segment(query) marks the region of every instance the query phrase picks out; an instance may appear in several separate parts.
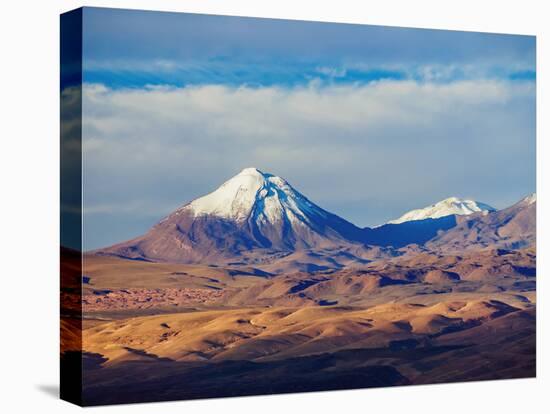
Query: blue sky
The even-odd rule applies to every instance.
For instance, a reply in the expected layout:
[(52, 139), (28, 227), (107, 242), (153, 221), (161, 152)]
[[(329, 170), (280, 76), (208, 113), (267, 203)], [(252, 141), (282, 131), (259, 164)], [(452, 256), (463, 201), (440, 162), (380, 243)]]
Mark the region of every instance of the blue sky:
[(381, 79), (402, 79), (451, 81), (464, 78), (523, 79), (533, 80), (535, 76), (535, 37), (465, 32), (428, 30), (281, 20), (274, 19), (230, 18), (222, 16), (88, 8), (85, 10), (84, 65), (86, 81), (101, 83), (116, 87), (140, 87), (147, 84), (182, 86), (192, 84), (221, 83), (231, 85), (269, 86), (274, 85), (296, 86), (317, 79), (329, 82), (368, 82)]
[(173, 209), (211, 190), (243, 168), (253, 166), (284, 177), (318, 204), (361, 226), (380, 224), (405, 212), (452, 195), (475, 198), (500, 208), (535, 190), (535, 37), (520, 36), (186, 14), (86, 8), (84, 14), (84, 89), (83, 98), (85, 248), (93, 248), (137, 236)]

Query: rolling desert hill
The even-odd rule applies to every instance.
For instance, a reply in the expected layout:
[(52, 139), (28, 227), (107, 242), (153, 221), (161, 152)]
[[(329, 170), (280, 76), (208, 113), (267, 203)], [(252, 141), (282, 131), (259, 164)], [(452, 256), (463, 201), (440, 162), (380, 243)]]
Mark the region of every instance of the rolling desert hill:
[(416, 304), (384, 304), (365, 309), (352, 307), (260, 308), (173, 314), (133, 318), (122, 323), (117, 321), (100, 325), (87, 329), (84, 334), (84, 348), (90, 352), (99, 353), (108, 359), (106, 366), (130, 359), (167, 358), (177, 361), (211, 361), (234, 360), (263, 361), (318, 354), (356, 348), (375, 348), (388, 347), (392, 342), (413, 338), (420, 343), (424, 338), (437, 337), (469, 325), (479, 326), (482, 322), (496, 319), (519, 309), (502, 302), (493, 300), (485, 301), (465, 301), (441, 302), (431, 306)]
[(144, 288), (189, 287), (193, 288), (208, 287), (246, 286), (254, 281), (272, 277), (272, 274), (256, 268), (245, 266), (227, 266), (223, 267), (210, 265), (191, 265), (176, 263), (160, 263), (126, 259), (113, 256), (108, 256), (89, 254), (84, 256), (84, 266), (86, 281), (83, 286), (84, 289), (106, 289), (135, 287)]
[(128, 309), (141, 310), (165, 308), (164, 310), (212, 308), (218, 306), (271, 306), (372, 305), (392, 301), (414, 300), (424, 304), (431, 297), (459, 296), (465, 294), (484, 298), (491, 294), (496, 298), (510, 301), (510, 296), (521, 297), (528, 302), (535, 288), (536, 264), (536, 251), (531, 248), (519, 250), (487, 249), (456, 254), (443, 254), (439, 252), (425, 252), (414, 255), (410, 254), (367, 262), (358, 267), (351, 266), (323, 271), (296, 271), (277, 274), (254, 268), (233, 266), (226, 267), (144, 262), (113, 257), (92, 255), (86, 256), (84, 261), (86, 282), (82, 287), (85, 309), (108, 312)]
[(86, 377), (84, 397), (87, 404), (122, 403), (132, 400), (145, 401), (226, 396), (415, 384), (463, 380), (473, 380), (529, 377), (534, 371), (534, 308), (530, 305), (517, 307), (495, 300), (445, 301), (434, 305), (408, 304), (385, 304), (368, 308), (346, 307), (294, 307), (258, 308), (159, 315), (109, 322), (84, 330), (85, 357), (91, 366)]
[[(372, 387), (456, 381), (531, 377), (535, 371), (535, 308), (536, 304), (535, 253), (533, 249), (511, 251), (487, 249), (450, 255), (432, 252), (391, 258), (370, 262), (362, 269), (345, 268), (335, 272), (298, 273), (266, 276), (235, 274), (228, 268), (145, 262), (102, 256), (91, 256), (88, 285), (84, 290), (84, 329), (82, 333), (82, 362), (86, 371), (83, 397), (86, 405), (136, 401), (149, 401)], [(79, 344), (80, 339), (68, 337), (64, 359), (74, 352), (71, 343)], [(138, 270), (140, 277), (131, 277)]]

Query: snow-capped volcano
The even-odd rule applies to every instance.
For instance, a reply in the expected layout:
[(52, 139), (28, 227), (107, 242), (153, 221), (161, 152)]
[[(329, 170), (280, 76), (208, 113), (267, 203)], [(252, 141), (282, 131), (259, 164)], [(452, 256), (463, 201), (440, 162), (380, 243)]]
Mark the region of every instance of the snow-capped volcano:
[(477, 201), (466, 199), (462, 199), (455, 197), (451, 197), (432, 205), (422, 208), (409, 211), (397, 219), (389, 221), (387, 224), (398, 224), (410, 221), (433, 219), (454, 215), (468, 215), (480, 212), (489, 212), (496, 211), (494, 208), (488, 205)]
[(304, 249), (330, 249), (362, 245), (363, 230), (314, 204), (282, 178), (253, 168), (245, 168), (214, 191), (179, 208), (162, 220), (143, 236), (105, 249), (101, 252), (127, 257), (193, 263), (208, 260), (213, 263), (248, 255), (259, 249), (268, 254), (279, 252), (291, 252)]
[(265, 173), (255, 168), (245, 168), (238, 174), (227, 181), (213, 192), (197, 199), (177, 210), (176, 214), (188, 211), (196, 217), (201, 216), (215, 216), (226, 219), (241, 222), (251, 219), (263, 223), (275, 224), (284, 221), (295, 224), (311, 222), (312, 215), (321, 218), (326, 217), (327, 213), (312, 203), (305, 197), (293, 188), (287, 181), (280, 177)]

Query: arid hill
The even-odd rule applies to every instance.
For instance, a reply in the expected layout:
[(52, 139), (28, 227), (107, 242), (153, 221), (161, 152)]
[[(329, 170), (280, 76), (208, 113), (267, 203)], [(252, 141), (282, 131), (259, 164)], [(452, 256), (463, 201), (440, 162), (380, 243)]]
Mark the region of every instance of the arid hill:
[(527, 377), (533, 375), (535, 367), (535, 321), (533, 306), (519, 302), (512, 305), (494, 300), (441, 302), (432, 305), (410, 304), (385, 304), (364, 309), (355, 307), (257, 308), (158, 315), (104, 323), (84, 331), (85, 354), (90, 366), (84, 386), (84, 398), (87, 404), (122, 403), (133, 400), (145, 401), (287, 392), (370, 387), (456, 381)]

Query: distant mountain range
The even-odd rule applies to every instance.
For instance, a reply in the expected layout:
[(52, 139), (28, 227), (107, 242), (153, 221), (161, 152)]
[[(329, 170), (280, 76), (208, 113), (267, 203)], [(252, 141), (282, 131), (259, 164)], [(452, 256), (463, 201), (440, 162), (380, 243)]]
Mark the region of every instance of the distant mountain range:
[(536, 193), (526, 197), (510, 207), (487, 214), (476, 213), (466, 217), (457, 217), (457, 225), (426, 243), (426, 247), (433, 249), (458, 251), (490, 246), (508, 249), (517, 249), (536, 245)]
[(452, 197), (422, 209), (414, 210), (384, 225), (373, 228), (360, 228), (342, 218), (319, 207), (281, 178), (254, 168), (246, 168), (209, 194), (194, 200), (173, 212), (140, 237), (93, 252), (102, 255), (112, 255), (131, 259), (188, 263), (223, 264), (229, 263), (263, 265), (272, 270), (320, 270), (364, 263), (376, 258), (402, 254), (398, 249), (411, 245), (440, 250), (450, 249), (457, 250), (493, 245), (509, 248), (525, 247), (535, 243), (536, 195), (529, 196), (513, 206), (499, 211), (484, 203)]
[(410, 211), (406, 213), (399, 218), (388, 222), (387, 224), (398, 224), (410, 221), (415, 221), (429, 219), (435, 219), (452, 215), (468, 215), (480, 212), (491, 212), (496, 211), (496, 209), (486, 204), (477, 201), (457, 198), (458, 197), (451, 197), (427, 207)]

